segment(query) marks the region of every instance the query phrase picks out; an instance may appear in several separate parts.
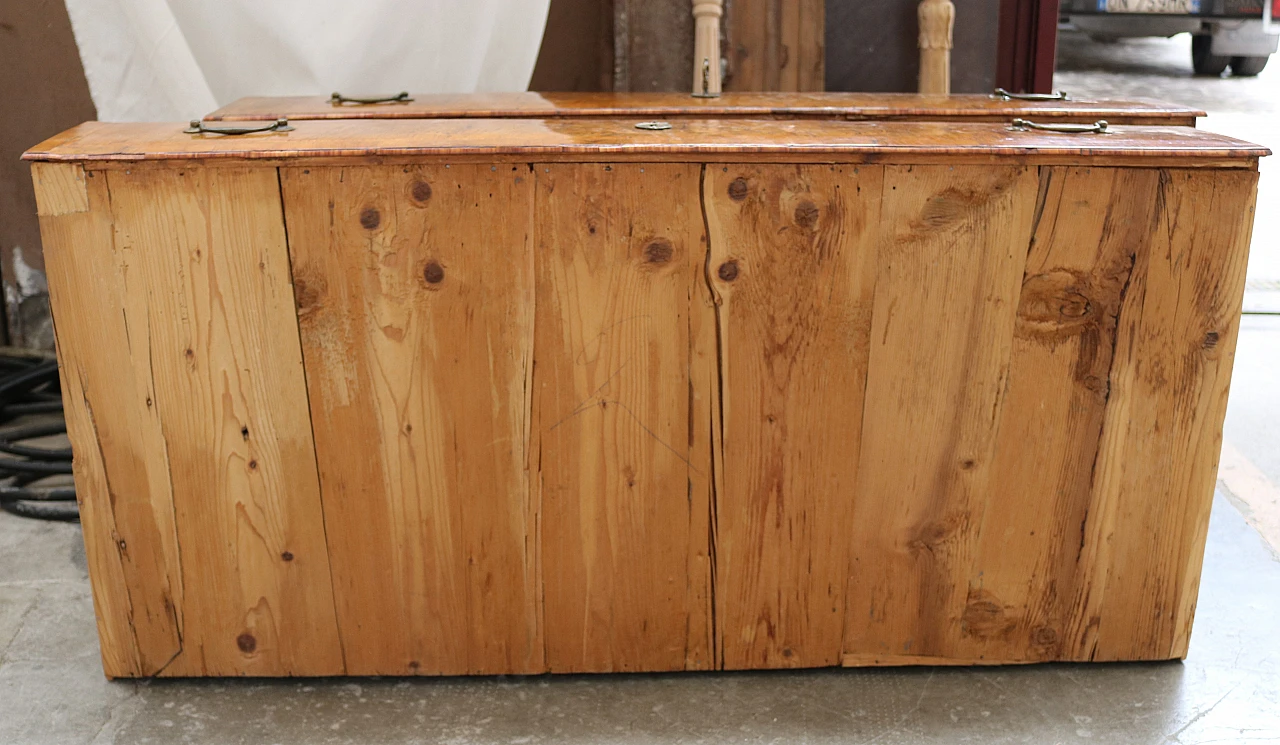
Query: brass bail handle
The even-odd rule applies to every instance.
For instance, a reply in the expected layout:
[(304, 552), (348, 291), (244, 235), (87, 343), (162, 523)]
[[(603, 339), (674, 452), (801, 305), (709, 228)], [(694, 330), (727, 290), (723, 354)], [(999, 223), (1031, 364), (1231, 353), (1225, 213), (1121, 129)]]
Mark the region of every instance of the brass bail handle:
[(391, 103), (406, 103), (414, 101), (406, 90), (390, 96), (380, 97), (353, 97), (345, 96), (338, 92), (332, 92), (329, 102), (334, 106), (347, 104), (364, 105)]
[(268, 124), (257, 126), (211, 126), (200, 120), (191, 120), (188, 128), (184, 129), (184, 133), (191, 134), (241, 135), (257, 133), (274, 132), (286, 132), (295, 130), (284, 116)]
[(1107, 134), (1111, 132), (1107, 121), (1099, 120), (1091, 124), (1076, 124), (1062, 123), (1040, 124), (1025, 119), (1015, 118), (1008, 129), (1012, 131), (1040, 131), (1070, 134)]
[(1052, 93), (1045, 94), (1039, 93), (1013, 93), (1001, 88), (996, 88), (991, 95), (992, 98), (1004, 100), (1045, 101), (1066, 101), (1070, 100), (1068, 94), (1064, 91), (1059, 91)]

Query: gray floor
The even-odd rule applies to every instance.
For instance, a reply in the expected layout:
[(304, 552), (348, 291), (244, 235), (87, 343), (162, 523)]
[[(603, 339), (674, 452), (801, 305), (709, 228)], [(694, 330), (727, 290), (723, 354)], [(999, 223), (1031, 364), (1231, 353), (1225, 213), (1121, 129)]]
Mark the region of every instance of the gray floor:
[[(0, 513), (0, 745), (12, 743), (606, 743), (1056, 743), (1255, 743), (1280, 741), (1280, 558), (1222, 494), (1214, 504), (1198, 616), (1186, 663), (973, 669), (920, 669), (751, 674), (423, 680), (227, 681), (108, 682), (101, 677), (84, 556), (77, 526), (31, 522)], [(1219, 109), (1231, 103), (1230, 113), (1207, 124), (1261, 133), (1260, 140), (1280, 151), (1271, 120), (1280, 108), (1279, 69), (1251, 81), (1190, 79), (1185, 39), (1100, 46), (1070, 38), (1064, 49), (1061, 85), (1080, 95), (1148, 95)], [(1248, 317), (1243, 324), (1226, 436), (1272, 484), (1280, 482), (1280, 318)], [(1250, 279), (1280, 279), (1276, 218), (1263, 209)], [(1268, 302), (1265, 292), (1251, 294), (1251, 302)]]
[(1056, 665), (995, 669), (842, 670), (794, 673), (605, 676), (430, 680), (214, 681), (108, 682), (101, 677), (83, 554), (75, 526), (36, 523), (0, 514), (0, 559), (5, 575), (0, 592), (0, 743), (583, 743), (991, 743), (1256, 743), (1280, 740), (1280, 644), (1276, 636), (1280, 605), (1280, 564), (1226, 499), (1215, 502), (1198, 616), (1190, 654), (1185, 664)]

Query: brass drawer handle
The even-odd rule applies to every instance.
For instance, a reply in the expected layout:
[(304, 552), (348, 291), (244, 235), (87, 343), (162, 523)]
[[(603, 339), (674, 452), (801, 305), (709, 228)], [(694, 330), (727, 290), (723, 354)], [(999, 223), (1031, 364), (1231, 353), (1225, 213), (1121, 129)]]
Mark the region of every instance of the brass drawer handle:
[(189, 128), (183, 129), (184, 133), (193, 134), (240, 135), (267, 132), (286, 132), (291, 131), (295, 128), (289, 124), (287, 118), (282, 117), (271, 123), (259, 126), (219, 127), (211, 126), (200, 120), (191, 120)]
[(1085, 134), (1089, 133), (1104, 134), (1110, 133), (1108, 122), (1104, 120), (1099, 120), (1092, 124), (1071, 124), (1065, 123), (1039, 124), (1025, 119), (1015, 118), (1008, 131), (1029, 131), (1033, 130), (1058, 133), (1077, 134)]
[(385, 97), (350, 97), (344, 96), (338, 92), (333, 92), (329, 101), (332, 105), (337, 106), (346, 104), (367, 105), (389, 103), (405, 103), (413, 101), (406, 90), (394, 95)]
[(1013, 93), (1001, 88), (996, 88), (991, 97), (1007, 101), (1012, 100), (1039, 101), (1066, 101), (1070, 99), (1065, 91), (1059, 91), (1047, 94), (1033, 93)]

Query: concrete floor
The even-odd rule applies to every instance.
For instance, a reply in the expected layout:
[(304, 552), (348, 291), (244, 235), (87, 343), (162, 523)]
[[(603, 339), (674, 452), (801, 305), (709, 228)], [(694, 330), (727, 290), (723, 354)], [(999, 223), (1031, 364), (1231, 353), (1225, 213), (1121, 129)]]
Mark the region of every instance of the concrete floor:
[[(1189, 656), (1185, 663), (826, 671), (796, 673), (394, 680), (108, 682), (101, 676), (84, 555), (78, 526), (32, 522), (0, 513), (0, 743), (308, 743), (878, 743), (1259, 743), (1280, 741), (1280, 519), (1273, 520), (1266, 501), (1280, 497), (1280, 318), (1247, 317), (1242, 329), (1226, 434), (1231, 459), (1214, 506), (1197, 619)], [(1210, 117), (1207, 126), (1251, 137), (1280, 151), (1275, 123), (1280, 105), (1280, 68), (1254, 80), (1192, 80), (1185, 38), (1106, 45), (1065, 39), (1060, 86), (1078, 95), (1152, 95), (1227, 113)], [(1280, 218), (1263, 208), (1250, 267), (1251, 281), (1280, 280)], [(1250, 292), (1250, 302), (1270, 302), (1267, 291)]]
[(602, 676), (477, 679), (107, 682), (101, 675), (83, 552), (76, 526), (39, 523), (0, 514), (0, 565), (6, 567), (0, 597), (0, 743), (271, 743), (307, 745), (326, 743), (877, 743), (884, 745), (915, 743), (1260, 743), (1280, 739), (1280, 643), (1276, 636), (1280, 604), (1280, 563), (1227, 500), (1219, 497), (1214, 508), (1196, 627), (1188, 660), (1184, 663), (824, 671), (789, 673)]

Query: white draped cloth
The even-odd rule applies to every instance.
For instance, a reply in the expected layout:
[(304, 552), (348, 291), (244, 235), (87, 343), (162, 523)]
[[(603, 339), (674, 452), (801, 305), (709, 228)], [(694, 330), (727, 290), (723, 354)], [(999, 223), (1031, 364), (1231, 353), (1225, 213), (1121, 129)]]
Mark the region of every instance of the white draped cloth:
[(65, 0), (100, 121), (187, 121), (243, 96), (343, 94), (357, 96), (417, 92), (525, 91), (538, 53), (550, 0), (106, 0)]

